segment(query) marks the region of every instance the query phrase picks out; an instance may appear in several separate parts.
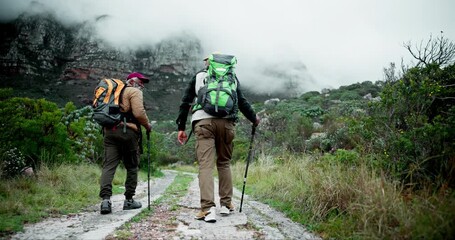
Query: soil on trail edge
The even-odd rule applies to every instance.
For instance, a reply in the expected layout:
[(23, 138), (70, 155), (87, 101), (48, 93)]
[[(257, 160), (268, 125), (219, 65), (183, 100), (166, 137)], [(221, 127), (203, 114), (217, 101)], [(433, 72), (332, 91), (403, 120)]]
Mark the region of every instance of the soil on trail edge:
[[(57, 219), (49, 219), (44, 222), (25, 227), (25, 232), (17, 234), (12, 239), (119, 239), (172, 239), (176, 240), (211, 239), (322, 239), (307, 231), (303, 225), (294, 222), (287, 218), (281, 213), (260, 202), (254, 201), (245, 195), (241, 214), (239, 211), (241, 192), (235, 189), (233, 203), (236, 209), (229, 216), (221, 216), (219, 212), (218, 182), (215, 183), (215, 200), (217, 204), (216, 223), (207, 223), (193, 218), (199, 212), (200, 200), (197, 174), (188, 174), (194, 178), (189, 187), (187, 194), (179, 199), (166, 198), (157, 205), (153, 205), (153, 213), (137, 222), (130, 222), (127, 228), (121, 226), (142, 210), (122, 211), (123, 195), (115, 196), (113, 200), (113, 213), (108, 215), (99, 215), (99, 205), (94, 206), (86, 212), (71, 216), (67, 216)], [(164, 171), (165, 177), (161, 179), (155, 179), (151, 185), (152, 200), (158, 199), (172, 182), (176, 175), (176, 171)], [(147, 188), (146, 183), (138, 187), (138, 191), (144, 195), (137, 199), (143, 203), (143, 208), (147, 208)], [(117, 237), (116, 229), (121, 229)]]

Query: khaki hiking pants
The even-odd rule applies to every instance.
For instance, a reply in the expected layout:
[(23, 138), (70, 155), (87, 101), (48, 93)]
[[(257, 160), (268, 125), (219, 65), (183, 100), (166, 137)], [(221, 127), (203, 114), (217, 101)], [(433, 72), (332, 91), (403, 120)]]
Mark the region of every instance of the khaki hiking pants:
[(123, 132), (123, 127), (110, 129), (105, 129), (104, 134), (104, 157), (102, 173), (100, 183), (100, 191), (99, 196), (104, 199), (112, 197), (112, 183), (116, 169), (120, 162), (123, 161), (127, 174), (125, 182), (125, 192), (124, 194), (127, 199), (132, 198), (135, 194), (138, 179), (139, 153), (139, 138), (140, 134), (130, 128), (126, 128), (126, 133)]
[(210, 119), (203, 119), (195, 123), (194, 131), (196, 138), (196, 155), (199, 162), (199, 180), (201, 208), (202, 211), (206, 211), (212, 207), (216, 206), (214, 198), (214, 184), (213, 169), (216, 162), (219, 180), (219, 194), (221, 206), (229, 206), (231, 203), (233, 192), (232, 178), (231, 174), (230, 165), (233, 149), (233, 141), (235, 134), (234, 122), (231, 120), (219, 118), (214, 118)]

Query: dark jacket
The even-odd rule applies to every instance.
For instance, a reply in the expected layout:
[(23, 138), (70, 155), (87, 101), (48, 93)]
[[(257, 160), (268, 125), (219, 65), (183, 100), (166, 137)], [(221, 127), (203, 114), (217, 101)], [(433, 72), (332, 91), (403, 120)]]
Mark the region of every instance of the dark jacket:
[[(178, 117), (176, 121), (179, 131), (184, 131), (186, 128), (186, 123), (188, 114), (197, 95), (196, 90), (196, 75), (200, 73), (206, 71), (204, 70), (197, 73), (191, 80), (188, 84), (186, 88), (180, 104), (179, 113)], [(243, 94), (241, 88), (239, 81), (237, 79), (237, 88), (238, 108), (243, 115), (251, 122), (256, 122), (256, 113), (252, 108), (250, 104)], [(235, 121), (238, 119), (236, 115), (231, 118)], [(203, 111), (202, 109), (198, 111)]]

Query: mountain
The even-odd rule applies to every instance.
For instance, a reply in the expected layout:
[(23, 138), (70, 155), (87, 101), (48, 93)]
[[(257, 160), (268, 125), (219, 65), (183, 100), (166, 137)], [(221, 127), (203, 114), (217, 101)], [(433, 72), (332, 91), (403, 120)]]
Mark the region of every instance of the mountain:
[[(64, 24), (57, 21), (53, 14), (47, 13), (39, 14), (22, 14), (16, 20), (5, 23), (0, 23), (1, 34), (0, 51), (0, 87), (12, 87), (19, 96), (37, 98), (45, 98), (62, 106), (70, 100), (80, 107), (90, 104), (93, 94), (93, 90), (99, 80), (105, 77), (123, 79), (131, 72), (138, 71), (152, 79), (144, 91), (144, 97), (146, 108), (152, 119), (175, 119), (182, 93), (187, 83), (196, 72), (203, 67), (203, 49), (199, 39), (189, 34), (170, 37), (156, 44), (142, 47), (138, 49), (115, 48), (94, 34), (94, 23), (104, 20), (110, 16), (104, 15), (99, 17), (94, 20), (76, 24)], [(251, 95), (254, 100), (262, 101), (269, 96)]]

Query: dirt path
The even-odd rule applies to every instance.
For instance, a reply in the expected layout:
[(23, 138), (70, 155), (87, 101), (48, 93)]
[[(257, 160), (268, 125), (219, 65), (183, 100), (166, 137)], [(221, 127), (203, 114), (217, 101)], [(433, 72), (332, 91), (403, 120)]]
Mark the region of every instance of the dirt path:
[[(112, 205), (112, 214), (105, 215), (101, 216), (99, 212), (99, 204), (89, 207), (80, 213), (72, 215), (65, 215), (59, 218), (50, 218), (38, 223), (24, 226), (24, 232), (13, 235), (11, 239), (31, 239), (29, 240), (45, 239), (102, 239), (136, 215), (143, 209), (147, 207), (148, 196), (147, 195), (147, 182), (143, 182), (138, 185), (135, 198), (141, 202), (143, 206), (142, 209), (123, 211), (124, 194), (115, 195), (111, 197)], [(172, 182), (176, 176), (176, 172), (166, 172), (164, 177), (151, 180), (151, 202), (159, 197)]]
[[(57, 219), (50, 219), (43, 222), (26, 227), (24, 233), (16, 234), (13, 239), (143, 239), (268, 239), (321, 239), (310, 233), (301, 225), (291, 221), (281, 213), (264, 204), (252, 200), (245, 196), (241, 214), (238, 209), (240, 201), (241, 192), (234, 190), (234, 204), (237, 210), (228, 216), (222, 216), (217, 212), (217, 223), (209, 223), (193, 219), (199, 208), (199, 193), (197, 175), (191, 174), (194, 179), (189, 186), (188, 193), (177, 201), (178, 208), (173, 202), (164, 201), (154, 208), (154, 213), (138, 222), (131, 222), (128, 228), (121, 227), (126, 222), (142, 210), (122, 211), (123, 195), (115, 196), (113, 200), (113, 214), (103, 216), (99, 215), (98, 205), (92, 207), (85, 212), (74, 216), (67, 216)], [(151, 184), (152, 201), (158, 198), (172, 182), (176, 175), (175, 171), (165, 171), (165, 177), (154, 180)], [(147, 207), (147, 187), (144, 183), (137, 191), (142, 193), (138, 199), (144, 204), (143, 208)], [(121, 231), (116, 231), (120, 226)]]

